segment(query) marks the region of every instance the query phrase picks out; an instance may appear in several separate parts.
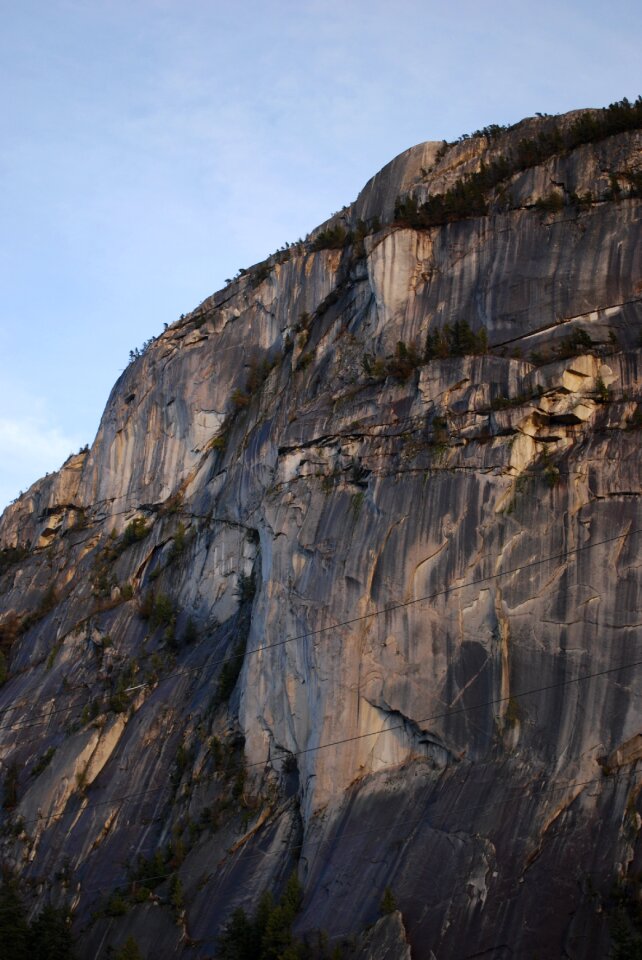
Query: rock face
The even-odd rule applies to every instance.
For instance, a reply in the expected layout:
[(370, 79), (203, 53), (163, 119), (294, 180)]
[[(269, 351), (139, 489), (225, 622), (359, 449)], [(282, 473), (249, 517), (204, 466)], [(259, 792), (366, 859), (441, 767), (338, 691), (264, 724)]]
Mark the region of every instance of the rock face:
[(410, 949), (406, 937), (402, 916), (398, 910), (389, 915), (381, 917), (371, 929), (361, 939), (354, 954), (355, 960), (411, 960)]
[(82, 957), (102, 957), (132, 934), (148, 957), (212, 957), (220, 927), (239, 904), (252, 911), (263, 889), (278, 891), (295, 868), (306, 893), (296, 927), (299, 936), (323, 928), (331, 939), (357, 935), (376, 919), (383, 889), (392, 888), (405, 925), (380, 920), (359, 956), (437, 958), (538, 956), (597, 957), (609, 953), (609, 896), (640, 870), (641, 646), (640, 635), (640, 429), (642, 425), (642, 204), (631, 184), (642, 175), (642, 133), (632, 130), (558, 154), (509, 176), (484, 214), (420, 230), (393, 222), (398, 194), (424, 201), (540, 131), (547, 120), (529, 120), (497, 137), (475, 136), (444, 151), (428, 143), (405, 152), (368, 183), (355, 203), (310, 236), (243, 275), (160, 335), (115, 384), (93, 446), (29, 489), (0, 519), (1, 642), (11, 673), (0, 691), (0, 753), (4, 782), (2, 860), (18, 872), (33, 903), (72, 901)]

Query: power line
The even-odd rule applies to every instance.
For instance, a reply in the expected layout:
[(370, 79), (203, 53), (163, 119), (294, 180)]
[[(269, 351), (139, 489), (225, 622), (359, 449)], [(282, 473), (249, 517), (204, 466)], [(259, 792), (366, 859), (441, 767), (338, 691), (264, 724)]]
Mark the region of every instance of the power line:
[[(208, 663), (208, 668), (212, 669), (218, 666), (302, 640), (311, 638), (324, 633), (380, 616), (420, 603), (429, 601), (474, 586), (493, 581), (501, 577), (510, 576), (555, 560), (562, 560), (600, 546), (642, 533), (642, 529), (636, 529), (622, 534), (579, 546), (558, 554), (549, 555), (513, 568), (440, 589), (430, 594), (404, 601), (400, 601), (361, 615), (323, 627), (247, 650), (242, 653), (228, 655)], [(134, 687), (127, 688), (126, 692), (155, 682), (159, 684), (175, 678), (201, 672), (204, 667), (200, 666), (167, 674), (156, 681), (144, 681)], [(46, 719), (0, 725), (0, 732), (5, 729), (16, 729), (39, 725), (48, 722), (51, 715), (56, 712), (65, 712), (66, 708), (60, 708), (49, 713)], [(71, 689), (83, 689), (88, 684), (84, 683), (71, 687)]]
[(450, 586), (420, 597), (391, 604), (383, 608), (301, 634), (265, 645), (225, 659), (230, 660), (258, 653), (293, 642), (313, 637), (332, 630), (357, 623), (423, 602), (429, 601), (439, 597), (506, 576), (512, 575), (553, 560), (563, 559), (589, 549), (619, 540), (625, 537), (642, 532), (642, 530), (636, 530), (572, 549), (560, 554), (550, 555), (517, 567), (482, 577), (457, 585)]
[[(470, 706), (464, 706), (434, 714), (412, 722), (417, 725), (426, 723), (475, 710), (482, 709), (531, 695), (619, 672), (620, 670), (642, 665), (642, 659), (596, 672), (582, 675), (578, 677), (564, 680), (519, 692), (506, 696), (492, 699)], [(270, 758), (266, 761), (258, 761), (245, 766), (250, 767), (256, 766), (262, 763), (271, 763), (275, 760), (284, 759), (290, 756), (299, 756), (330, 747), (341, 745), (405, 728), (405, 721), (376, 731), (372, 731), (332, 741), (312, 747), (281, 754)]]
[[(531, 789), (527, 790), (517, 787), (512, 791), (512, 795), (495, 802), (480, 801), (475, 804), (467, 804), (466, 813), (478, 810), (486, 811), (507, 805), (523, 798), (558, 793), (608, 781), (604, 773), (598, 777), (577, 781), (567, 781), (557, 786), (548, 787), (541, 791)], [(341, 844), (353, 839), (368, 835), (376, 834), (381, 837), (382, 829), (380, 824), (374, 827), (348, 832), (342, 832), (315, 840), (303, 841), (288, 848), (288, 854), (307, 851), (311, 847), (319, 847), (325, 844)], [(385, 835), (385, 843), (391, 845), (409, 841), (415, 828), (423, 823), (434, 823), (436, 815), (432, 812), (404, 822), (404, 833), (393, 836)], [(273, 850), (246, 854), (242, 853), (236, 862), (246, 861), (284, 855), (282, 851)], [(626, 778), (630, 785), (639, 785), (642, 771), (633, 771)], [(429, 798), (438, 785), (437, 781), (424, 790), (424, 796), (415, 804), (418, 805)], [(470, 871), (450, 877), (453, 883), (470, 877)], [(353, 930), (329, 938), (330, 942), (352, 936)], [(434, 824), (436, 830), (443, 830), (446, 814), (442, 814), (439, 823)], [(197, 942), (199, 946), (216, 940), (219, 938), (207, 937)], [(611, 784), (619, 782), (620, 770), (613, 776), (608, 776)], [(579, 793), (571, 798), (570, 804), (577, 799)], [(166, 875), (161, 879), (170, 879), (172, 875)], [(495, 761), (490, 761), (488, 765), (492, 765)], [(230, 855), (236, 851), (227, 851)], [(144, 886), (144, 880), (140, 883)]]
[[(57, 714), (69, 712), (76, 705), (72, 704), (63, 707), (52, 707), (42, 719), (18, 721), (19, 722), (0, 725), (0, 731), (7, 730), (15, 730), (28, 728), (48, 724), (51, 717)], [(75, 689), (87, 688), (87, 683), (72, 688)], [(80, 702), (85, 706), (93, 701), (84, 700)], [(103, 697), (111, 696), (103, 693)]]
[[(381, 834), (381, 825), (374, 827), (339, 833), (314, 840), (304, 840), (299, 843), (289, 846), (287, 851), (289, 855), (326, 844), (338, 844), (356, 838), (374, 833)], [(512, 803), (514, 800), (537, 795), (537, 790), (526, 790), (516, 787), (510, 795), (499, 801), (493, 802), (482, 801), (467, 806), (467, 813), (479, 809), (492, 809)], [(147, 882), (171, 879), (179, 870), (164, 874), (159, 874), (138, 879), (130, 879), (111, 887), (90, 887), (81, 892), (85, 894), (111, 891), (137, 884), (144, 887)], [(542, 793), (548, 795), (587, 786), (596, 783), (603, 783), (606, 779), (603, 773), (601, 776), (580, 781), (567, 781), (557, 786), (547, 787)], [(405, 834), (385, 838), (389, 844), (404, 840), (408, 840), (413, 829), (420, 824), (434, 820), (434, 812), (404, 822)], [(236, 860), (245, 862), (257, 859), (263, 860), (275, 856), (283, 856), (283, 850), (273, 850), (248, 853), (242, 852)], [(438, 780), (426, 787), (423, 800), (427, 799), (437, 786)], [(642, 776), (642, 770), (631, 774), (629, 779)], [(220, 862), (236, 852), (230, 849)], [(423, 801), (419, 800), (417, 805)]]
[[(432, 715), (413, 722), (417, 724), (422, 724), (499, 704), (572, 684), (613, 674), (625, 669), (642, 666), (642, 659), (599, 671), (514, 693), (509, 696), (495, 698), (470, 706), (463, 706)], [(338, 746), (395, 731), (406, 727), (403, 722), (385, 728), (331, 741), (311, 747), (269, 756), (264, 759), (250, 763), (240, 763), (227, 769), (230, 773), (259, 766), (268, 766), (276, 761), (309, 754), (320, 750)], [(160, 786), (86, 805), (81, 812), (100, 806), (106, 806), (128, 801), (132, 798), (137, 798), (148, 793), (154, 793), (166, 788), (167, 784)], [(21, 822), (25, 824), (39, 822), (59, 818), (62, 814), (51, 814), (46, 816), (39, 816)]]

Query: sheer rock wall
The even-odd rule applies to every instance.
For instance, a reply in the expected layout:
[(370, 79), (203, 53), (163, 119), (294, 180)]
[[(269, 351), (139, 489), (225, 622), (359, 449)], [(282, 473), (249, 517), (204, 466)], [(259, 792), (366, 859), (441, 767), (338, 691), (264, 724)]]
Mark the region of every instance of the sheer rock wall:
[[(132, 933), (152, 956), (210, 957), (220, 925), (239, 903), (253, 909), (263, 888), (277, 889), (295, 866), (306, 891), (299, 932), (322, 928), (333, 938), (355, 934), (374, 919), (385, 886), (393, 889), (414, 957), (563, 955), (585, 959), (609, 948), (604, 902), (614, 878), (638, 869), (640, 721), (639, 563), (642, 285), (641, 200), (605, 198), (612, 176), (642, 169), (642, 135), (635, 131), (582, 147), (512, 177), (510, 208), (422, 231), (391, 224), (398, 193), (425, 199), (547, 122), (532, 120), (494, 142), (477, 136), (438, 155), (437, 144), (414, 146), (373, 178), (355, 202), (323, 227), (380, 216), (382, 226), (360, 244), (314, 251), (314, 239), (247, 272), (164, 332), (123, 374), (112, 391), (94, 444), (20, 497), (0, 519), (0, 547), (29, 549), (2, 572), (0, 614), (11, 677), (0, 689), (0, 748), (5, 778), (3, 856), (29, 884), (34, 900), (72, 898), (84, 957), (101, 957)], [(489, 352), (394, 366), (394, 351), (423, 353), (427, 333), (464, 320), (475, 334), (486, 330)], [(137, 862), (161, 849), (165, 858), (152, 892), (116, 918), (104, 904)], [(534, 206), (552, 187), (566, 195), (592, 193), (593, 201), (547, 213)], [(181, 878), (186, 908), (168, 906), (173, 876)], [(578, 330), (593, 340), (592, 349), (577, 353)], [(238, 655), (239, 679), (219, 680)]]

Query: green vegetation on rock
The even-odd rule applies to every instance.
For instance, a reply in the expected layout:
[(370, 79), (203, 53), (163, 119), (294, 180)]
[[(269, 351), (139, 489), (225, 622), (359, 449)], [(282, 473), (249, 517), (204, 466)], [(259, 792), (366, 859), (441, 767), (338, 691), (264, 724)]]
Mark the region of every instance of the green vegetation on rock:
[(7, 874), (0, 885), (0, 955), (3, 960), (74, 960), (73, 940), (71, 932), (69, 913), (67, 909), (46, 905), (31, 923), (28, 922), (26, 912), (17, 882), (14, 878)]
[[(513, 175), (539, 165), (557, 154), (571, 151), (581, 145), (604, 139), (615, 134), (642, 127), (642, 97), (638, 97), (634, 103), (630, 103), (626, 98), (602, 110), (585, 113), (565, 127), (553, 120), (534, 138), (522, 138), (513, 150), (486, 163), (482, 162), (479, 170), (459, 180), (445, 192), (432, 195), (422, 204), (412, 195), (398, 198), (393, 219), (396, 225), (422, 229), (441, 225), (473, 217), (483, 216), (488, 213), (491, 191), (509, 180)], [(537, 201), (536, 207), (548, 212), (554, 212), (564, 207), (563, 195), (557, 192)], [(636, 195), (637, 182), (636, 175), (632, 174), (630, 178), (632, 194)]]

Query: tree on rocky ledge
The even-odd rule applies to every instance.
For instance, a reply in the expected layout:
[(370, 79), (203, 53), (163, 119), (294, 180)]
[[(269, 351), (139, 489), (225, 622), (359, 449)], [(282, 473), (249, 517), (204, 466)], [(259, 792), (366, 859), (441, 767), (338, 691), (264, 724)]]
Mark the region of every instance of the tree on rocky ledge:
[(3, 960), (74, 960), (73, 941), (68, 910), (47, 905), (29, 926), (17, 882), (13, 877), (6, 875), (0, 887), (0, 955)]

